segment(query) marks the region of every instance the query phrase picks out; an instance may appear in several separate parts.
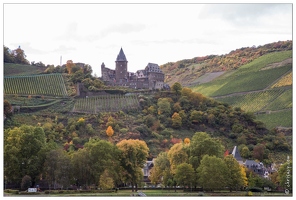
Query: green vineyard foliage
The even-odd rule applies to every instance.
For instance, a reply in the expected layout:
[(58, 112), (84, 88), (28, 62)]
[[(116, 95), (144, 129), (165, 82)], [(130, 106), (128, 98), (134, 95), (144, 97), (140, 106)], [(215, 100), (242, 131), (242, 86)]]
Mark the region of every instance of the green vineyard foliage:
[(5, 76), (4, 79), (4, 93), (7, 94), (30, 95), (42, 95), (53, 96), (64, 97), (68, 96), (64, 80), (62, 74), (48, 74), (44, 75), (39, 75), (17, 76)]
[(137, 109), (139, 108), (139, 103), (138, 99), (136, 95), (128, 95), (130, 96), (122, 95), (100, 95), (100, 96), (81, 98), (76, 100), (73, 110), (73, 112), (87, 113), (96, 114), (100, 112), (110, 112), (125, 111)]
[(281, 89), (273, 89), (271, 90), (262, 91), (258, 92), (254, 92), (242, 95), (238, 95), (229, 97), (220, 98), (216, 98), (216, 100), (232, 105), (234, 107), (241, 107), (241, 109), (246, 111), (249, 112), (256, 112), (265, 111), (269, 110), (288, 109), (292, 107), (291, 103), (292, 95), (292, 91), (291, 89), (287, 90)]

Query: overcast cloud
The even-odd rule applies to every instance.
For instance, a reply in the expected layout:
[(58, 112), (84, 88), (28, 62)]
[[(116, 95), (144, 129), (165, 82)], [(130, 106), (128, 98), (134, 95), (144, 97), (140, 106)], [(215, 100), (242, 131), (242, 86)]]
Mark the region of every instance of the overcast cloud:
[(37, 62), (41, 61), (45, 64), (59, 65), (61, 55), (63, 65), (68, 60), (90, 64), (97, 75), (101, 76), (100, 67), (102, 62), (111, 69), (115, 68), (115, 60), (122, 46), (128, 60), (128, 70), (132, 72), (145, 68), (148, 62), (163, 64), (189, 58), (214, 54), (217, 55), (226, 54), (233, 50), (244, 47), (256, 46), (279, 41), (292, 40), (292, 3), (288, 4), (4, 4), (4, 26), (4, 45), (11, 49), (15, 49), (20, 45), (25, 52), (28, 60)]

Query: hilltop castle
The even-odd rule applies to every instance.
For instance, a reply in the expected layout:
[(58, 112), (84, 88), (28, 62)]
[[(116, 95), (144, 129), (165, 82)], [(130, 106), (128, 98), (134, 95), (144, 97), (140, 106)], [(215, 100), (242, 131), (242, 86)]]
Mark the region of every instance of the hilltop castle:
[(113, 85), (129, 87), (135, 89), (150, 89), (150, 90), (167, 88), (169, 86), (164, 83), (164, 74), (159, 67), (158, 64), (148, 63), (145, 69), (139, 70), (135, 73), (129, 72), (127, 68), (128, 62), (122, 48), (121, 48), (115, 62), (115, 70), (110, 69), (105, 67), (105, 63), (102, 63), (101, 68), (102, 80), (108, 85)]

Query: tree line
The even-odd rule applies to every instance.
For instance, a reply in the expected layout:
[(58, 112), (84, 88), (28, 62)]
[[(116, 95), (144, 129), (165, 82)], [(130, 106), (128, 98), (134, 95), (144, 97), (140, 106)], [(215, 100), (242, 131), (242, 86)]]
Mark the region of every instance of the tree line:
[(66, 189), (76, 187), (88, 188), (92, 186), (95, 188), (109, 189), (126, 184), (130, 184), (137, 190), (138, 183), (141, 182), (143, 175), (141, 170), (147, 159), (148, 155), (149, 149), (144, 141), (135, 139), (123, 140), (114, 145), (111, 141), (90, 138), (88, 142), (85, 143), (84, 147), (76, 151), (66, 151), (62, 149), (52, 140), (47, 141), (43, 127), (24, 125), (11, 129), (6, 129), (4, 132), (4, 180), (6, 185), (10, 184), (23, 189), (30, 187), (34, 187), (44, 181), (50, 189)]
[[(84, 147), (75, 151), (66, 151), (62, 149), (52, 140), (46, 140), (45, 132), (42, 127), (23, 125), (12, 129), (5, 129), (4, 134), (4, 177), (5, 187), (13, 185), (24, 190), (30, 187), (35, 187), (39, 184), (49, 189), (57, 189), (94, 188), (109, 189), (122, 186), (131, 185), (133, 191), (136, 190), (143, 180), (143, 174), (142, 169), (149, 156), (149, 149), (145, 141), (136, 139), (125, 139), (115, 144), (111, 138), (114, 132), (110, 125), (106, 131), (110, 141), (105, 140), (89, 138)], [(191, 139), (188, 138), (175, 144), (166, 152), (161, 152), (154, 161), (154, 165), (151, 171), (149, 178), (153, 184), (163, 184), (164, 187), (174, 187), (179, 186), (191, 188), (202, 187), (205, 191), (218, 190), (228, 188), (230, 191), (239, 190), (249, 187), (270, 187), (274, 189), (278, 184), (284, 187), (287, 181), (287, 173), (289, 173), (289, 180), (291, 184), (292, 171), (287, 171), (292, 165), (291, 161), (284, 164), (267, 179), (261, 177), (238, 163), (232, 155), (225, 154), (225, 148), (219, 139), (212, 137), (205, 132), (196, 132)]]
[(25, 56), (24, 50), (22, 50), (20, 46), (16, 49), (15, 50), (11, 50), (7, 47), (5, 45), (3, 50), (4, 56), (4, 63), (8, 63), (25, 64), (30, 64), (28, 60), (26, 58), (26, 54)]

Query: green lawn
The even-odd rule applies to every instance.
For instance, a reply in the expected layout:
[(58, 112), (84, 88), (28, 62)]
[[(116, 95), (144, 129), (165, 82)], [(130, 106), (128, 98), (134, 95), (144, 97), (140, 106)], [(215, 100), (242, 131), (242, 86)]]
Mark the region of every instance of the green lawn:
[[(228, 192), (230, 191), (200, 192), (183, 192), (183, 190), (177, 190), (176, 193), (173, 189), (171, 190), (146, 190), (144, 189), (139, 191), (142, 192), (148, 197), (162, 197), (160, 196), (166, 197), (170, 196), (171, 197), (175, 196), (178, 197), (183, 197), (188, 196), (186, 197), (192, 196), (190, 197), (207, 196), (217, 196), (215, 197), (230, 196), (234, 197), (237, 196), (247, 196), (247, 192), (246, 191)], [(86, 192), (80, 193), (62, 193), (64, 194), (59, 193), (43, 194), (45, 193), (29, 194), (18, 194), (4, 193), (4, 196), (17, 197), (30, 197), (28, 196), (37, 197), (119, 197), (136, 196), (139, 194), (136, 192), (131, 192), (131, 190), (122, 190), (117, 192), (101, 193), (84, 193)], [(258, 192), (254, 192), (253, 191), (252, 196), (291, 196), (291, 194), (289, 195), (284, 194), (286, 193), (280, 192), (275, 193), (261, 192), (263, 193)]]

